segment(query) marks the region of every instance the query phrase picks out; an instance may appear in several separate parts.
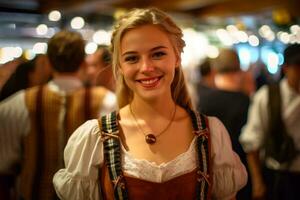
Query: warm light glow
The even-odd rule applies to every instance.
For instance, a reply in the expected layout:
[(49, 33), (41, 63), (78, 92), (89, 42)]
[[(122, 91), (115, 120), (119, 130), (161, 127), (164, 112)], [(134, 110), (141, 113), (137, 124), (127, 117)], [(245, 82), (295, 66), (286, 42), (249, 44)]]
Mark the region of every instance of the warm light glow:
[(232, 46), (234, 42), (233, 41), (232, 37), (229, 34), (225, 29), (218, 29), (216, 32), (216, 34), (221, 42), (224, 44), (222, 45), (228, 46)]
[(85, 23), (84, 19), (81, 17), (74, 17), (71, 21), (71, 27), (74, 29), (80, 29), (84, 27)]
[(248, 39), (248, 41), (250, 45), (255, 47), (259, 45), (259, 41), (258, 37), (254, 35), (250, 35)]
[(273, 41), (275, 39), (275, 35), (273, 31), (272, 31), (268, 32), (268, 33), (265, 38), (269, 41)]
[(286, 32), (280, 32), (282, 33), (278, 34), (278, 39), (285, 44), (288, 44), (290, 41), (290, 35)]
[(38, 43), (34, 44), (33, 48), (33, 52), (36, 54), (45, 54), (47, 50), (47, 43)]
[(259, 33), (262, 37), (266, 37), (267, 33), (272, 30), (271, 29), (268, 25), (264, 25), (260, 28), (259, 29), (258, 33), (259, 31)]
[(298, 42), (297, 37), (296, 35), (292, 34), (290, 36), (290, 41), (288, 41), (292, 44), (293, 44)]
[(292, 34), (296, 34), (300, 32), (300, 26), (298, 25), (293, 25), (290, 27), (290, 31)]
[(267, 66), (268, 70), (270, 73), (275, 74), (278, 70), (279, 59), (277, 54), (273, 52), (271, 52), (268, 54), (267, 61)]
[(86, 44), (85, 49), (86, 54), (93, 54), (97, 49), (97, 44), (93, 42), (90, 42)]
[(0, 56), (0, 64), (3, 64), (13, 60), (14, 58), (14, 48), (12, 47), (5, 47), (1, 49)]
[(269, 41), (273, 41), (275, 38), (275, 34), (272, 30), (268, 25), (264, 25), (258, 30), (260, 31), (258, 31), (260, 35), (264, 38)]
[(27, 60), (31, 60), (37, 55), (32, 51), (34, 50), (28, 49), (27, 49), (24, 54), (24, 56)]
[(182, 67), (185, 68), (190, 68), (195, 67), (205, 56), (206, 58), (206, 49), (209, 43), (207, 38), (205, 35), (190, 28), (187, 28), (183, 30), (183, 40), (185, 41), (186, 45), (183, 50), (183, 51), (181, 59)]
[(109, 45), (110, 43), (111, 38), (111, 34), (104, 30), (100, 30), (96, 32), (95, 32), (93, 36), (93, 41), (98, 44), (100, 44)]
[(14, 57), (17, 58), (21, 57), (23, 52), (22, 48), (20, 47), (15, 47), (14, 50)]
[(127, 10), (123, 9), (117, 9), (114, 13), (113, 17), (114, 15), (114, 19), (118, 20), (119, 18), (125, 14), (126, 14)]
[(41, 25), (38, 25), (36, 29), (36, 33), (39, 35), (43, 35), (47, 34), (48, 30), (48, 29), (47, 25), (43, 24), (39, 24)]
[(48, 16), (48, 19), (51, 21), (59, 21), (61, 18), (61, 13), (59, 11), (55, 10), (54, 10), (50, 12)]
[(238, 31), (236, 34), (236, 36), (239, 42), (243, 42), (243, 43), (248, 41), (248, 36), (246, 32), (242, 31)]
[(230, 25), (226, 26), (227, 31), (231, 33), (233, 33), (239, 31), (237, 27), (233, 25)]
[(207, 57), (212, 58), (217, 58), (219, 55), (219, 51), (217, 47), (210, 45), (207, 47)]
[(249, 68), (251, 61), (251, 54), (249, 48), (245, 47), (242, 47), (238, 49), (238, 53), (241, 65), (241, 69), (245, 71), (247, 71)]

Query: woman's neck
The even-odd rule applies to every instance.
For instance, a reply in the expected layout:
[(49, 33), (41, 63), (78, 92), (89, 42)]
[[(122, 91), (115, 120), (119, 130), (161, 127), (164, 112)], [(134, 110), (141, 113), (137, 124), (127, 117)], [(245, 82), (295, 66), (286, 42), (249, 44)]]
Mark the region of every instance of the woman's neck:
[(175, 107), (175, 103), (171, 97), (162, 99), (161, 100), (157, 99), (154, 101), (145, 101), (139, 98), (136, 97), (135, 96), (133, 100), (130, 104), (131, 108), (135, 114), (141, 118), (146, 119), (150, 119), (154, 116), (160, 115), (160, 116), (168, 118), (173, 111), (174, 111)]

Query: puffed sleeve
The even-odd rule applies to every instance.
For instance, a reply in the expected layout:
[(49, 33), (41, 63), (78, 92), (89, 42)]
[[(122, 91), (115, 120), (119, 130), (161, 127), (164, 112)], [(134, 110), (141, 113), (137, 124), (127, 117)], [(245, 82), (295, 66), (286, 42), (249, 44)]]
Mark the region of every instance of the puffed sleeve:
[(247, 179), (247, 173), (245, 167), (240, 160), (239, 156), (232, 150), (232, 146), (229, 135), (226, 129), (220, 120), (214, 117), (209, 117), (209, 121), (211, 133), (212, 157), (213, 179), (213, 184), (212, 193), (213, 199), (221, 200), (225, 200), (233, 198), (240, 189), (246, 185)]
[(96, 200), (100, 199), (99, 189), (98, 172), (103, 162), (103, 145), (100, 139), (100, 134), (97, 120), (89, 120), (82, 125), (73, 133), (68, 142), (65, 148), (64, 153), (64, 159), (66, 168), (59, 170), (54, 176), (53, 181), (54, 187), (60, 199), (73, 200), (80, 200), (84, 199), (89, 200)]

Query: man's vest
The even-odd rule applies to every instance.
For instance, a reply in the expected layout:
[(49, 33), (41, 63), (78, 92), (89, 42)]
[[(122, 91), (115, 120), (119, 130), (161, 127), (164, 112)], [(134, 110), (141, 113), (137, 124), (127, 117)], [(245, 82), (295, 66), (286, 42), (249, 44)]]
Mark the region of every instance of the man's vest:
[(282, 116), (282, 102), (280, 88), (280, 84), (272, 84), (268, 86), (268, 114), (269, 118), (268, 131), (266, 135), (265, 142), (265, 155), (268, 160), (272, 159), (272, 169), (278, 169), (282, 166), (288, 168), (297, 154), (297, 150), (295, 149), (295, 145), (293, 139), (287, 132)]
[(24, 153), (20, 184), (21, 196), (26, 200), (50, 200), (57, 199), (53, 186), (52, 181), (54, 173), (63, 167), (63, 150), (68, 139), (75, 129), (87, 120), (94, 118), (98, 118), (103, 99), (106, 94), (107, 90), (101, 87), (89, 88), (84, 88), (65, 96), (57, 92), (51, 91), (47, 85), (43, 86), (39, 86), (26, 90), (25, 95), (26, 106), (29, 112), (31, 129), (29, 133), (25, 138), (23, 147)]

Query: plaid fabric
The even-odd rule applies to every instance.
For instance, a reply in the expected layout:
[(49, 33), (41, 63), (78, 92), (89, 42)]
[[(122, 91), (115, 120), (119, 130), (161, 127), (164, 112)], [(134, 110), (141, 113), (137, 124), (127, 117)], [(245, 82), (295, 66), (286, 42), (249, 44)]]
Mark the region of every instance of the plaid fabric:
[[(123, 177), (121, 166), (121, 156), (120, 141), (118, 137), (115, 137), (119, 134), (117, 120), (117, 116), (116, 111), (110, 114), (102, 117), (99, 123), (101, 131), (101, 136), (104, 140), (104, 155), (106, 164), (109, 172), (110, 178), (114, 185), (114, 199), (119, 200), (128, 199), (126, 185), (122, 177)], [(211, 168), (210, 143), (210, 136), (207, 117), (203, 115), (188, 109), (193, 125), (194, 133), (198, 136), (196, 144), (197, 146), (198, 170), (197, 172), (198, 176), (197, 196), (197, 200), (207, 200), (211, 199), (212, 172)]]
[(197, 147), (198, 165), (198, 172), (197, 170), (198, 176), (197, 199), (202, 200), (206, 200), (211, 199), (211, 195), (212, 175), (211, 165), (210, 146), (210, 136), (207, 117), (191, 110), (187, 110), (190, 114), (192, 121), (194, 132), (198, 137), (196, 143)]
[(125, 184), (121, 167), (121, 154), (120, 141), (118, 137), (113, 137), (110, 135), (114, 135), (118, 136), (119, 133), (117, 119), (117, 112), (113, 112), (108, 115), (102, 117), (101, 120), (101, 131), (102, 136), (104, 139), (103, 146), (104, 144), (104, 156), (105, 162), (109, 172), (110, 179), (112, 180), (114, 187), (114, 199), (119, 200), (124, 200), (128, 199), (127, 191), (125, 187)]

